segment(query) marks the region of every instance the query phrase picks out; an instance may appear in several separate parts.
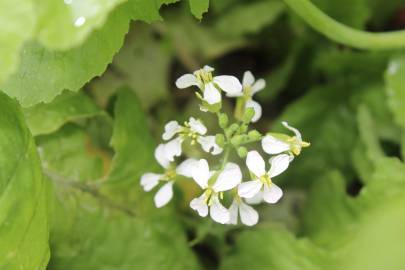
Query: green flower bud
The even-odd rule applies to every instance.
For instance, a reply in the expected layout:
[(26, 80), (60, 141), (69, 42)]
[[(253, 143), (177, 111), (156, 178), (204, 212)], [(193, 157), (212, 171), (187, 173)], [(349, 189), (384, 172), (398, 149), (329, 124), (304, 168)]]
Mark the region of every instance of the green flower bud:
[(241, 133), (245, 133), (248, 129), (248, 125), (246, 124), (242, 124), (239, 129)]
[(244, 138), (242, 135), (236, 135), (231, 138), (231, 142), (234, 146), (238, 146), (239, 145), (243, 142)]
[(234, 132), (238, 130), (239, 126), (238, 124), (234, 123), (232, 124), (227, 128), (226, 133), (227, 137), (231, 137)]
[(243, 116), (243, 122), (246, 123), (250, 123), (255, 114), (255, 112), (253, 108), (249, 107), (245, 109), (245, 112)]
[(223, 134), (216, 134), (215, 141), (219, 146), (223, 148), (225, 145), (225, 138)]
[(219, 118), (219, 126), (224, 129), (225, 128), (227, 127), (229, 121), (228, 116), (224, 113), (220, 113)]
[(237, 152), (240, 158), (245, 158), (247, 155), (248, 151), (246, 147), (241, 146), (241, 148), (240, 146), (237, 150)]
[(252, 140), (258, 140), (260, 139), (262, 135), (256, 130), (251, 130), (248, 134), (249, 139)]

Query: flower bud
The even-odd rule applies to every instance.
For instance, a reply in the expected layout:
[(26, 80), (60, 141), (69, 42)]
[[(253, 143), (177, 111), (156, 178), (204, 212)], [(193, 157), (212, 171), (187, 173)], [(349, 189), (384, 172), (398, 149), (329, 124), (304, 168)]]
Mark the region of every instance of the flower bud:
[(256, 130), (251, 130), (250, 132), (249, 130), (248, 136), (250, 140), (258, 140), (260, 139), (262, 135)]
[(244, 158), (246, 157), (248, 152), (246, 147), (241, 146), (241, 148), (240, 146), (237, 150), (237, 152), (240, 158)]
[(234, 146), (238, 146), (239, 145), (243, 142), (244, 138), (242, 135), (236, 135), (232, 137), (231, 142)]
[(219, 126), (224, 129), (225, 128), (227, 127), (229, 121), (228, 116), (224, 113), (220, 113), (219, 116)]
[(246, 123), (250, 123), (255, 114), (255, 112), (253, 108), (249, 107), (245, 109), (245, 112), (243, 116), (243, 122)]
[(221, 147), (223, 148), (225, 145), (225, 138), (223, 134), (216, 134), (215, 139), (216, 144)]
[(228, 127), (226, 131), (226, 133), (227, 137), (231, 137), (234, 132), (237, 131), (238, 127), (239, 129), (239, 125), (235, 123), (234, 123)]

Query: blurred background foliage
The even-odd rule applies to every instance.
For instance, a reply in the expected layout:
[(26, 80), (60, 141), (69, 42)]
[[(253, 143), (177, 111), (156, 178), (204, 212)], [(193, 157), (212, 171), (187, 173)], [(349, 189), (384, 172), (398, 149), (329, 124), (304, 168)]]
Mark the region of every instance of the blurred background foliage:
[[(372, 51), (358, 50), (332, 42), (314, 31), (279, 0), (211, 0), (206, 14), (207, 2), (196, 0), (161, 6), (160, 14), (164, 21), (156, 21), (159, 16), (153, 13), (139, 13), (133, 8), (130, 17), (152, 23), (136, 21), (131, 23), (123, 44), (92, 35), (86, 40), (88, 30), (78, 33), (69, 32), (65, 40), (55, 41), (52, 28), (46, 28), (40, 38), (42, 44), (28, 43), (21, 55), (21, 66), (0, 87), (8, 94), (17, 98), (23, 107), (21, 114), (34, 137), (42, 164), (30, 164), (44, 173), (47, 193), (50, 237), (50, 270), (109, 269), (270, 269), (278, 270), (314, 269), (380, 269), (401, 270), (405, 268), (404, 246), (405, 240), (405, 107), (405, 52), (400, 50), (390, 51)], [(197, 69), (206, 64), (215, 67), (217, 74), (234, 74), (241, 79), (244, 71), (251, 70), (256, 77), (265, 79), (268, 85), (257, 97), (264, 110), (262, 121), (254, 127), (262, 132), (283, 130), (280, 122), (284, 120), (297, 127), (312, 145), (296, 159), (289, 170), (277, 179), (285, 191), (284, 199), (277, 205), (260, 207), (261, 222), (255, 227), (223, 226), (196, 217), (188, 208), (187, 202), (199, 191), (194, 184), (186, 181), (177, 189), (174, 203), (163, 209), (155, 209), (151, 195), (143, 192), (139, 186), (139, 177), (146, 171), (158, 169), (153, 157), (153, 151), (158, 142), (165, 123), (173, 118), (182, 121), (189, 115), (201, 117), (209, 126), (215, 127), (215, 120), (199, 111), (193, 91), (175, 89), (174, 82), (178, 76)], [(354, 28), (380, 32), (405, 28), (405, 0), (312, 0), (314, 4), (336, 20)], [(105, 20), (105, 24), (95, 35), (108, 31), (108, 36), (120, 35), (128, 30), (119, 20), (129, 7), (116, 1), (117, 6)], [(44, 45), (68, 51), (44, 52)], [(227, 99), (224, 108), (231, 113), (234, 101)], [(102, 64), (113, 55), (113, 59), (105, 71)], [(109, 45), (94, 45), (92, 39)], [(0, 123), (10, 124), (0, 115)], [(32, 96), (26, 93), (26, 88), (30, 89)], [(185, 152), (195, 155), (190, 148)]]

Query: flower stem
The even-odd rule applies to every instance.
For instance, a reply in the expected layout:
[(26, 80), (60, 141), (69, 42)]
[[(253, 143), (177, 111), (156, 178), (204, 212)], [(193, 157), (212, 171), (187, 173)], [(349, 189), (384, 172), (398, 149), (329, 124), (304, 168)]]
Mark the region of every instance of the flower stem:
[(308, 0), (284, 0), (284, 2), (304, 20), (316, 30), (332, 40), (352, 47), (361, 49), (378, 50), (396, 49), (405, 47), (405, 30), (380, 33), (373, 33), (354, 29), (336, 21), (324, 13)]
[(238, 97), (240, 98), (237, 98), (236, 104), (234, 112), (234, 116), (236, 120), (242, 121), (244, 113), (245, 101), (243, 97)]

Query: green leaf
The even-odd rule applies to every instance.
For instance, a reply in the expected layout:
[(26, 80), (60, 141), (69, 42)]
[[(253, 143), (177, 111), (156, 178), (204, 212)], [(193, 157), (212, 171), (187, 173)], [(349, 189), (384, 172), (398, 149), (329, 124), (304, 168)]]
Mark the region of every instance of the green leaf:
[(94, 30), (103, 26), (109, 14), (113, 9), (127, 0), (84, 0), (79, 1), (71, 0), (58, 1), (48, 0), (41, 0), (37, 6), (39, 31), (38, 29), (37, 40), (45, 47), (52, 50), (66, 50), (81, 44), (91, 33)]
[[(334, 172), (319, 178), (308, 197), (308, 202), (304, 210), (304, 226), (299, 239), (287, 231), (271, 227), (263, 227), (257, 230), (244, 232), (237, 239), (236, 251), (229, 257), (225, 259), (222, 269), (263, 269), (263, 264), (270, 269), (284, 270), (297, 269), (341, 269), (352, 270), (365, 269), (376, 270), (384, 268), (398, 270), (402, 269), (405, 264), (405, 259), (402, 255), (405, 238), (404, 218), (403, 211), (405, 204), (405, 165), (397, 159), (381, 158), (376, 167), (376, 172), (356, 198), (349, 197), (345, 191), (345, 181), (340, 173)], [(384, 227), (384, 233), (380, 232)]]
[(84, 92), (73, 93), (66, 91), (57, 97), (50, 104), (39, 104), (33, 107), (24, 109), (24, 114), (31, 132), (34, 136), (52, 133), (68, 122), (104, 114), (102, 112)]
[[(169, 206), (162, 209), (156, 209), (153, 204), (153, 200), (150, 195), (142, 190), (139, 183), (139, 176), (151, 167), (154, 145), (150, 137), (143, 112), (137, 99), (130, 89), (121, 89), (115, 107), (115, 121), (112, 145), (116, 151), (110, 176), (102, 188), (98, 189), (98, 183), (72, 181), (78, 174), (89, 174), (93, 170), (79, 162), (74, 165), (69, 157), (61, 157), (57, 160), (46, 160), (53, 166), (58, 165), (59, 168), (70, 168), (70, 171), (64, 171), (62, 176), (50, 175), (55, 185), (55, 200), (53, 222), (51, 238), (52, 248), (52, 257), (48, 270), (113, 269), (121, 270), (140, 269), (200, 269), (196, 260), (188, 246), (184, 232), (176, 214)], [(78, 144), (78, 140), (74, 139), (64, 128), (57, 132), (62, 135), (63, 143), (79, 156), (85, 157)], [(53, 149), (52, 153), (56, 153), (60, 148), (60, 143), (49, 143), (49, 134), (43, 142)], [(128, 198), (128, 194), (134, 195), (135, 200)], [(117, 184), (123, 184), (121, 189), (117, 189)]]
[(386, 90), (388, 101), (389, 108), (393, 114), (395, 122), (403, 129), (405, 130), (405, 107), (403, 102), (405, 99), (405, 56), (399, 56), (394, 58), (390, 61), (387, 69), (385, 73)]
[(264, 26), (269, 25), (275, 21), (282, 14), (285, 9), (285, 7), (281, 1), (275, 0), (271, 0), (269, 1), (261, 1), (238, 6), (232, 9), (228, 12), (221, 16), (216, 25), (216, 30), (224, 34), (228, 35), (232, 35), (236, 36), (245, 34), (254, 33), (260, 31)]
[(200, 20), (202, 19), (202, 15), (208, 11), (209, 5), (209, 0), (189, 0), (190, 9), (192, 14), (198, 19)]
[(21, 0), (17, 6), (13, 0), (4, 0), (0, 2), (0, 57), (1, 61), (0, 66), (0, 84), (17, 69), (19, 61), (19, 51), (23, 45), (23, 43), (32, 37), (32, 33), (34, 29), (35, 23), (34, 6), (32, 0)]
[(42, 176), (40, 163), (34, 142), (24, 122), (23, 115), (17, 104), (6, 96), (0, 93), (0, 137), (0, 162), (1, 166), (0, 175), (0, 269), (17, 270), (45, 269), (49, 258), (48, 238), (49, 234), (48, 223), (48, 187)]

